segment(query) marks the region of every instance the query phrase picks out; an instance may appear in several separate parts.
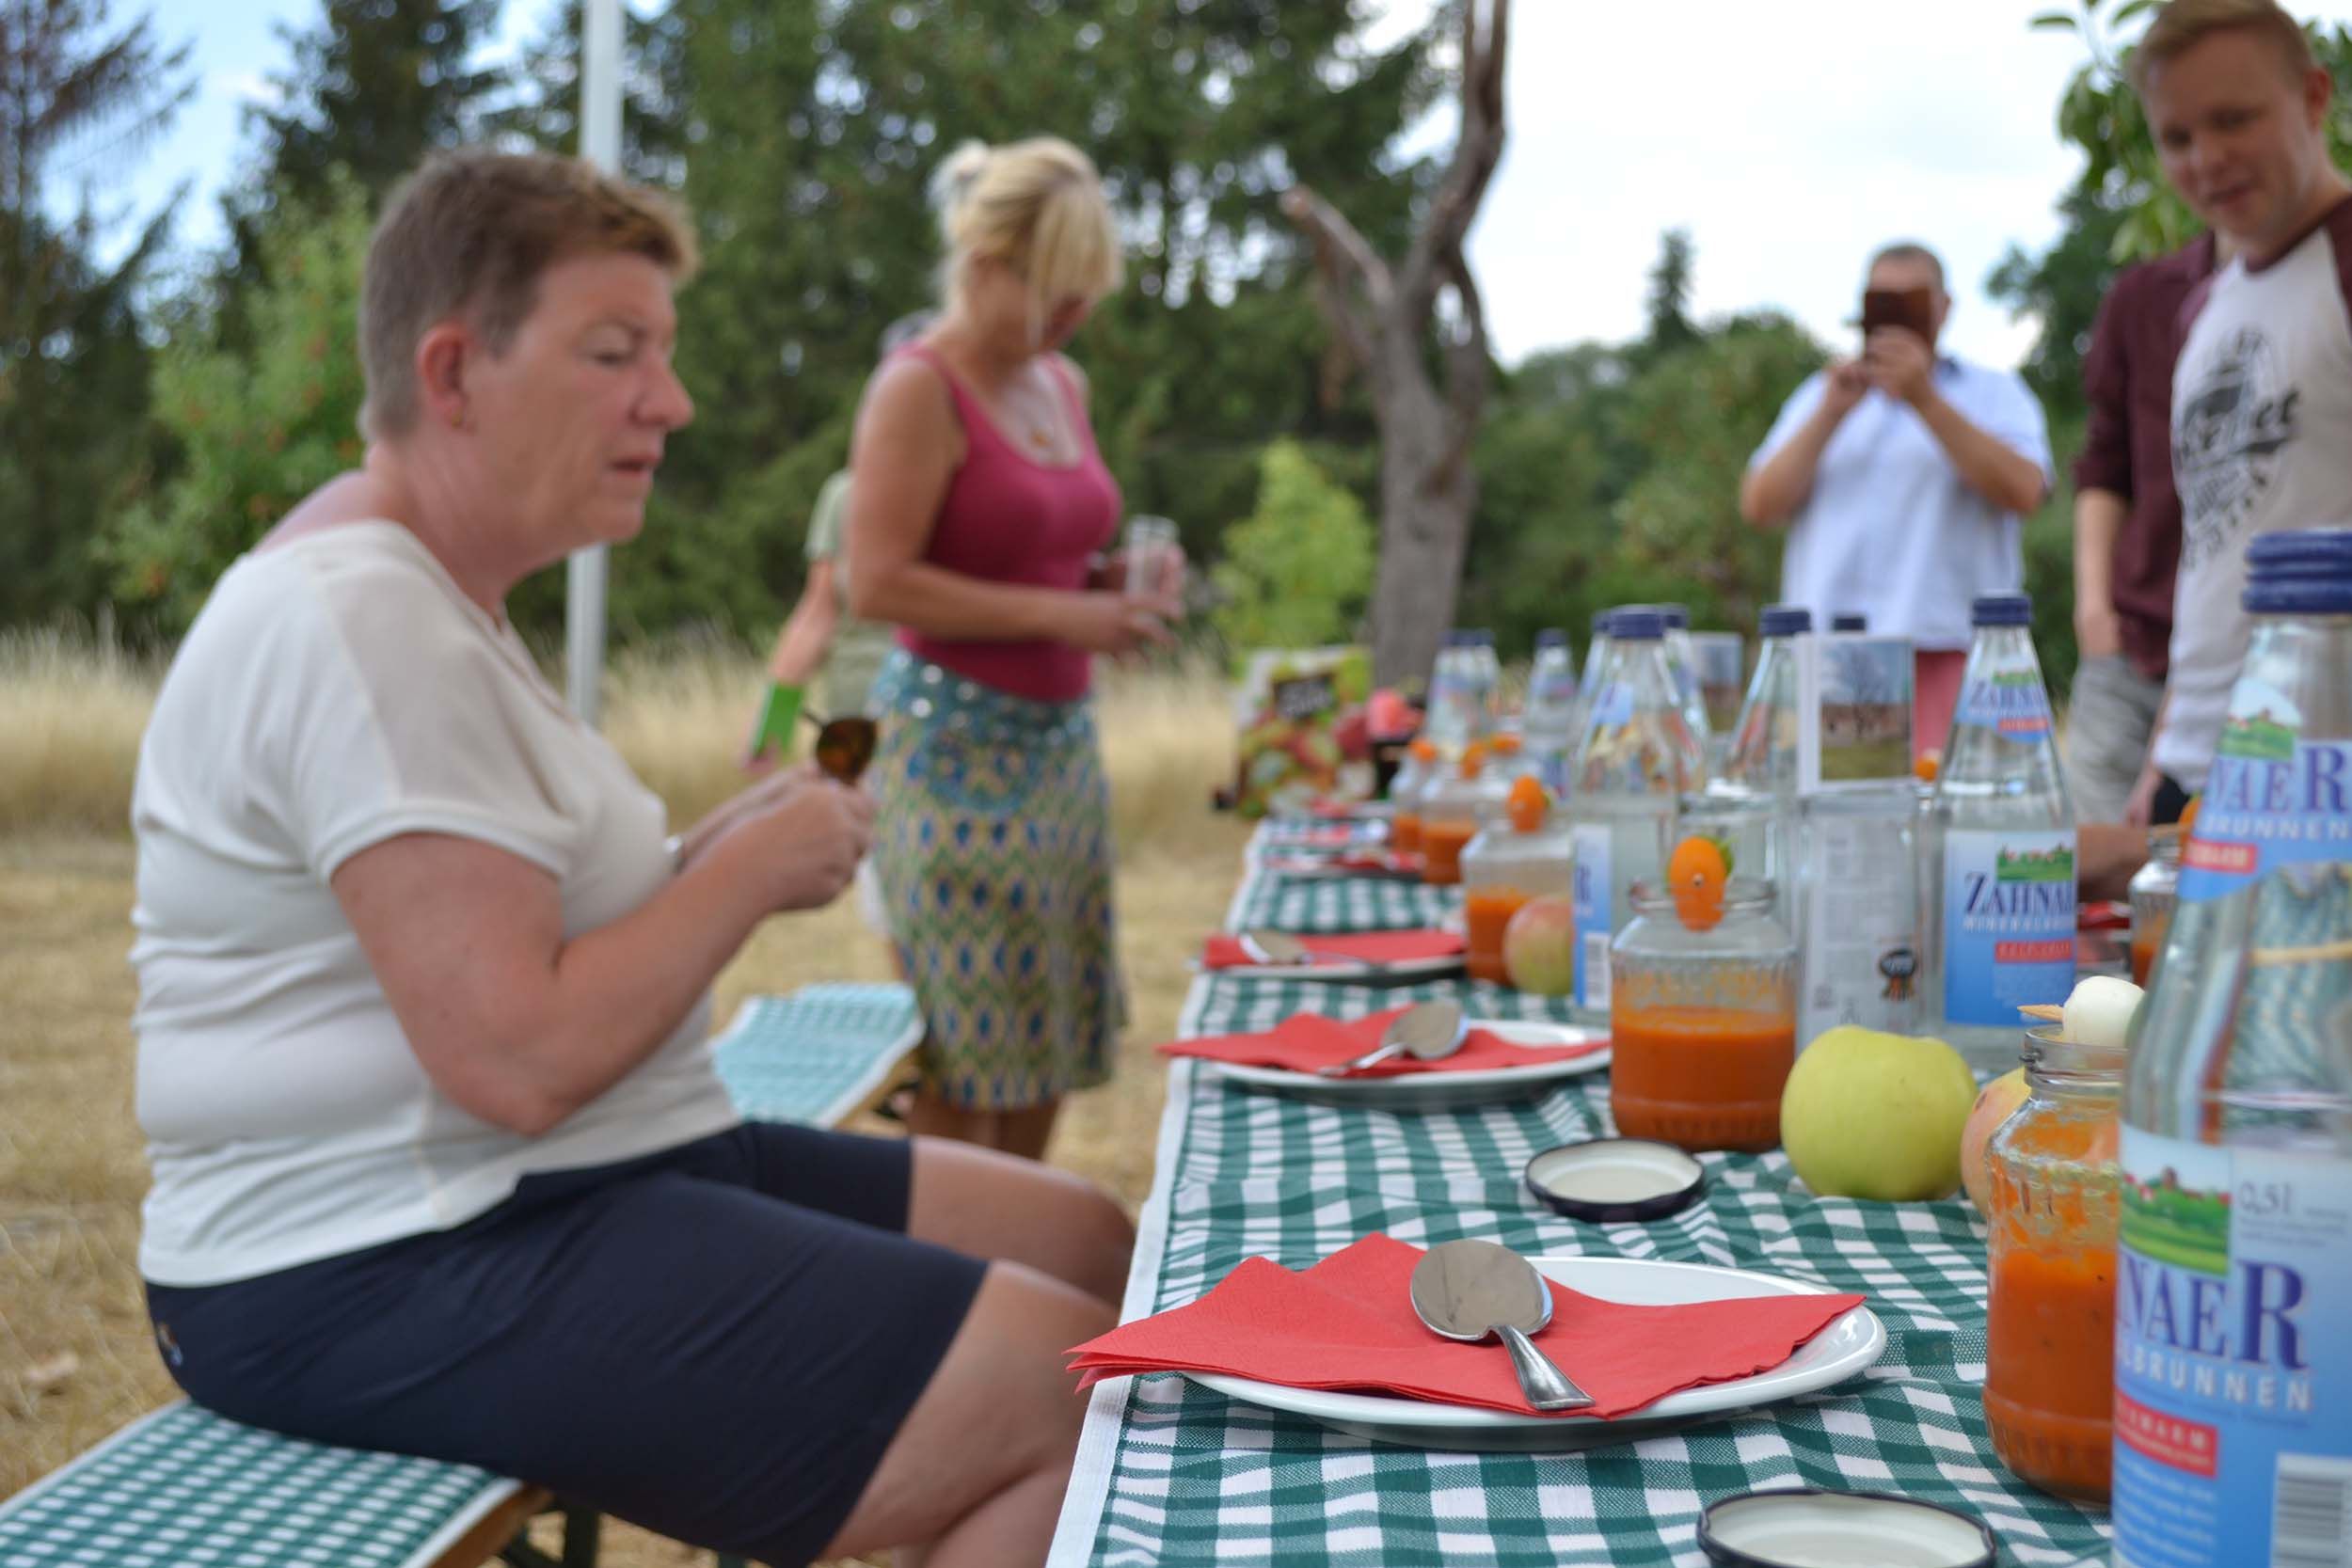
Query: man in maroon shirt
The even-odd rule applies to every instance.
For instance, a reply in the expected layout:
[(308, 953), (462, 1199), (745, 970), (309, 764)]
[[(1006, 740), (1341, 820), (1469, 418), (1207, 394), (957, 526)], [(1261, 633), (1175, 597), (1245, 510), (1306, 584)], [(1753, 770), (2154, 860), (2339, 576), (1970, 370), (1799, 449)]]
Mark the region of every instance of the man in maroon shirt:
[(2075, 625), (2080, 658), (2069, 708), (2067, 755), (2070, 790), (2077, 821), (2118, 822), (2144, 765), (2164, 689), (2181, 541), (2181, 506), (2172, 483), (2169, 405), (2186, 299), (2217, 265), (2216, 240), (2208, 234), (2172, 254), (2127, 268), (2115, 278), (2100, 309), (2083, 371), (2089, 415), (2085, 446), (2075, 464)]

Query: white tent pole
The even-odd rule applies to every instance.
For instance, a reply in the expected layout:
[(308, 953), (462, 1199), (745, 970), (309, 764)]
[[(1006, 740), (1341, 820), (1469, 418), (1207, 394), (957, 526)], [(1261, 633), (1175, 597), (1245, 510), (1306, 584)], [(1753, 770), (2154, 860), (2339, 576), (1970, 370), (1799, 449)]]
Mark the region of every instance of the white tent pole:
[[(586, 0), (583, 8), (580, 128), (580, 156), (608, 171), (620, 167), (621, 115), (622, 0)], [(576, 713), (591, 726), (600, 723), (602, 673), (606, 642), (608, 551), (597, 545), (572, 554), (567, 562), (566, 609), (567, 695)]]

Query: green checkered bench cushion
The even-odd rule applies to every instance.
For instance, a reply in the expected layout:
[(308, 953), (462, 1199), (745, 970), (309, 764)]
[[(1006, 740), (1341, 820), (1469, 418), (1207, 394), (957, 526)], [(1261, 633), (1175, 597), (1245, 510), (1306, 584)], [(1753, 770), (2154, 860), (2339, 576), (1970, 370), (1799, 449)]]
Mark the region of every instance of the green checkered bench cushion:
[(466, 1465), (320, 1445), (248, 1427), (182, 1402), (139, 1418), (71, 1464), (0, 1504), (0, 1568), (419, 1568), (432, 1563), (491, 1512), (522, 1491), (520, 1484)]
[(752, 1119), (833, 1126), (858, 1110), (921, 1038), (922, 1024), (911, 989), (898, 984), (831, 983), (807, 986), (787, 996), (763, 996), (747, 999), (715, 1046), (718, 1071), (739, 1111)]

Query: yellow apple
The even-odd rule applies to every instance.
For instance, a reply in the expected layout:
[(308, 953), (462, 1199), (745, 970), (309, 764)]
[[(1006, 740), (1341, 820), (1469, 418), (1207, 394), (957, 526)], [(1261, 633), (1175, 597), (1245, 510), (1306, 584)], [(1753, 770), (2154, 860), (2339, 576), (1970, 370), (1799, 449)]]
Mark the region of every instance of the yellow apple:
[(1986, 1155), (1991, 1137), (2023, 1102), (2028, 1093), (2025, 1069), (2021, 1067), (1990, 1081), (1978, 1096), (1962, 1132), (1960, 1159), (1963, 1184), (1969, 1198), (1981, 1213), (1987, 1211), (1990, 1184)]
[(1893, 1035), (1843, 1024), (1826, 1031), (1804, 1049), (1787, 1081), (1781, 1108), (1781, 1137), (1796, 1172), (1818, 1195), (1899, 1201), (1945, 1197), (1959, 1188), (1961, 1134), (1978, 1093), (1975, 1079), (1959, 1054), (1940, 1039)]

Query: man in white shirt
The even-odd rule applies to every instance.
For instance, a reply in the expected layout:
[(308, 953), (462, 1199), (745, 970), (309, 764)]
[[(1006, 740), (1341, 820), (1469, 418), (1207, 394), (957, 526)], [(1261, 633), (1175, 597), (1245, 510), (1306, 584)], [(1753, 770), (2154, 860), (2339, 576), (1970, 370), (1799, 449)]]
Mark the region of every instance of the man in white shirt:
[(2173, 379), (2172, 451), (2184, 531), (2165, 703), (2149, 760), (2126, 812), (2132, 822), (2171, 821), (2204, 782), (2251, 626), (2242, 606), (2248, 542), (2274, 529), (2341, 526), (2352, 521), (2352, 187), (2329, 161), (2326, 131), (2333, 84), (2295, 20), (2270, 0), (2175, 0), (2159, 12), (2133, 57), (2132, 71), (2166, 175), (2187, 204), (2238, 252), (2187, 305), (2192, 316)]
[[(2043, 412), (2020, 377), (1935, 352), (1950, 304), (1941, 262), (1923, 245), (1899, 242), (1878, 252), (1867, 270), (1865, 350), (1859, 359), (1835, 361), (1796, 389), (1751, 462), (1740, 494), (1741, 514), (1754, 525), (1788, 528), (1781, 598), (1809, 607), (1821, 626), (1839, 610), (1864, 610), (1873, 633), (1909, 637), (1916, 648), (1915, 749), (1942, 747), (1971, 636), (1970, 605), (1976, 596), (2022, 589), (2021, 515), (2039, 506), (2050, 484), (2051, 461)], [(1905, 325), (1885, 320), (1881, 299), (1895, 301)]]

